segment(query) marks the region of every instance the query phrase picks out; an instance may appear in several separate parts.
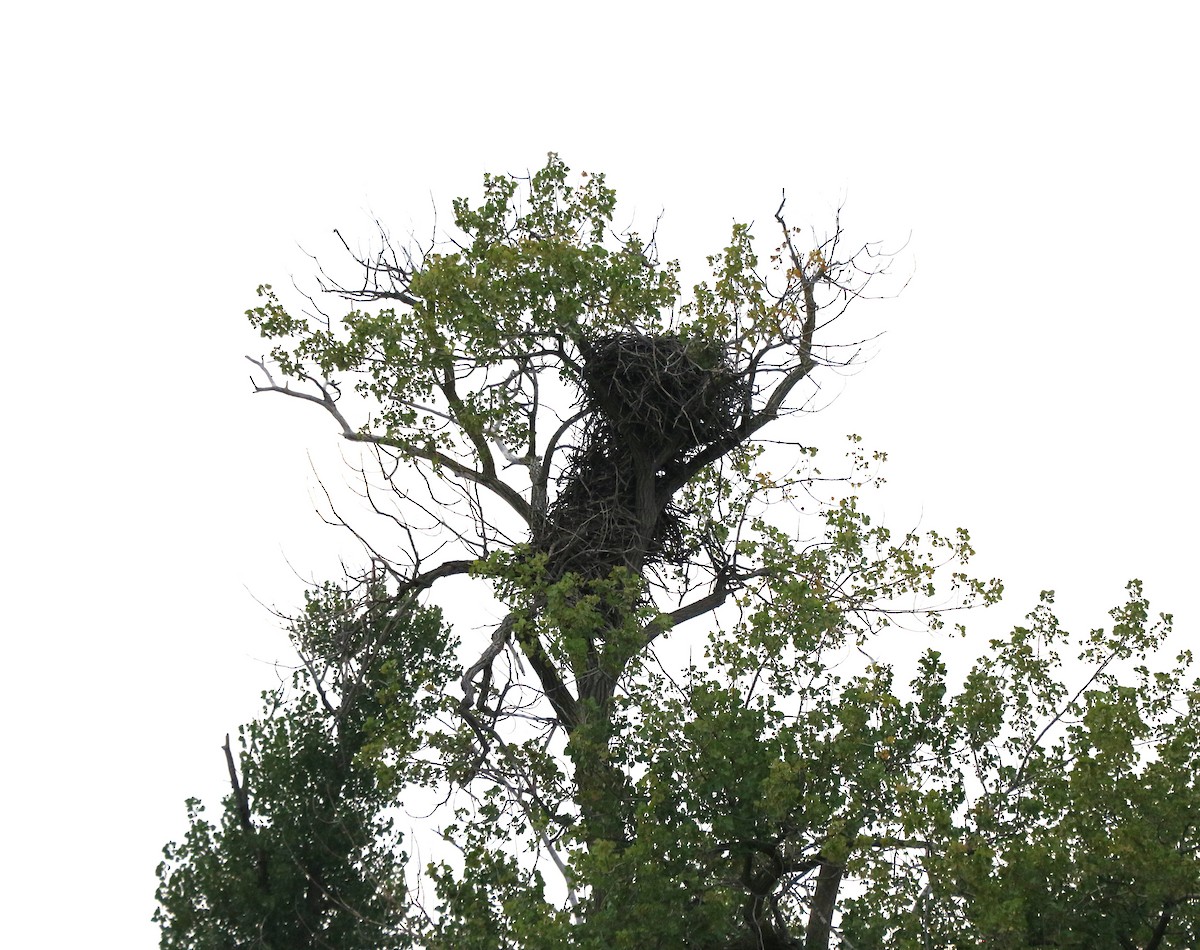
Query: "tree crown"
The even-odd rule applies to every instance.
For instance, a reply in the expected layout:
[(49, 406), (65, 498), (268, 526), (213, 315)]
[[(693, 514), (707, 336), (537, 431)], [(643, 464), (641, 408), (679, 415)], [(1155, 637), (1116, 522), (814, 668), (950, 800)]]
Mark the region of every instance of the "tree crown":
[[(347, 284), (319, 271), (320, 291), (352, 306), (336, 320), (311, 296), (299, 317), (265, 284), (248, 317), (272, 348), (256, 365), (256, 388), (319, 405), (378, 465), (363, 491), (400, 540), (386, 549), (365, 541), (367, 566), (317, 590), (289, 626), (303, 665), (291, 693), (275, 697), (228, 761), (232, 788), (219, 829), (193, 810), (190, 838), (169, 847), (160, 874), (164, 947), (252, 945), (219, 922), (242, 915), (269, 946), (621, 947), (952, 946), (1081, 946), (1102, 932), (1118, 946), (1185, 946), (1194, 935), (1195, 835), (1173, 795), (1191, 802), (1197, 750), (1195, 687), (1185, 681), (1189, 655), (1165, 671), (1131, 663), (1164, 642), (1170, 618), (1152, 621), (1139, 584), (1105, 630), (1074, 640), (1058, 628), (1047, 598), (1011, 636), (996, 640), (956, 692), (938, 651), (908, 649), (908, 664), (878, 659), (915, 628), (941, 628), (952, 609), (997, 601), (1002, 585), (970, 575), (971, 541), (966, 531), (894, 534), (866, 513), (857, 495), (885, 459), (851, 436), (846, 471), (828, 472), (782, 420), (804, 406), (813, 376), (847, 362), (831, 329), (889, 263), (875, 245), (847, 246), (840, 223), (808, 240), (776, 210), (777, 247), (760, 261), (753, 228), (740, 224), (685, 300), (676, 262), (659, 260), (655, 238), (611, 229), (616, 198), (601, 174), (574, 176), (556, 155), (529, 177), (485, 176), (481, 200), (454, 202), (454, 234), (428, 247), (397, 248), (384, 232), (371, 252), (349, 252), (359, 279)], [(446, 852), (426, 866), (421, 889), (386, 819), (418, 787), (444, 798), (453, 814), (439, 829)], [(501, 604), (501, 618), (482, 640), (449, 632), (434, 604), (454, 576)], [(1063, 680), (1059, 652), (1074, 645), (1092, 677), (1076, 691)], [(1154, 871), (1132, 842), (1153, 840)]]

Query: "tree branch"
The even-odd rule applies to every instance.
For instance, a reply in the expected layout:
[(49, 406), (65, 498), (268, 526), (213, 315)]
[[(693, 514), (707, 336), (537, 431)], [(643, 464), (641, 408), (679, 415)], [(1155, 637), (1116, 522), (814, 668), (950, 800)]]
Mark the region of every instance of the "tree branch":
[(438, 579), (448, 576), (459, 575), (468, 573), (475, 562), (471, 560), (457, 559), (444, 562), (435, 568), (417, 575), (405, 582), (402, 586), (405, 592), (414, 592), (429, 589)]
[[(812, 340), (815, 330), (818, 307), (813, 291), (813, 283), (804, 283), (804, 291), (806, 315), (799, 354), (799, 362), (775, 387), (763, 408), (747, 418), (729, 435), (712, 443), (684, 464), (672, 478), (665, 480), (659, 490), (661, 501), (670, 498), (707, 465), (720, 459), (739, 445), (749, 440), (754, 433), (776, 419), (791, 392), (817, 365), (812, 353)], [(747, 387), (752, 386), (752, 380), (747, 380)]]
[(292, 389), (286, 384), (277, 383), (263, 360), (247, 356), (247, 360), (259, 368), (267, 378), (267, 385), (261, 385), (252, 378), (251, 382), (255, 392), (274, 392), (315, 403), (325, 409), (339, 424), (343, 437), (349, 441), (391, 448), (409, 457), (426, 461), (439, 468), (443, 468), (460, 478), (483, 486), (507, 504), (528, 524), (532, 524), (533, 514), (531, 506), (520, 494), (496, 475), (489, 451), (484, 461), (485, 471), (481, 472), (435, 449), (416, 445), (406, 440), (359, 431), (353, 428), (338, 407), (329, 385), (306, 375), (300, 378), (314, 384), (320, 392), (319, 396)]
[(538, 678), (546, 697), (554, 710), (559, 722), (568, 733), (574, 730), (579, 720), (577, 702), (562, 680), (555, 665), (535, 635), (527, 637), (518, 637), (522, 650)]
[(223, 747), (232, 788), (233, 794), (237, 807), (240, 824), (244, 830), (251, 833), (255, 830), (252, 823), (247, 791), (240, 783), (230, 743), (230, 737), (227, 732)]
[(460, 478), (481, 485), (507, 504), (529, 525), (533, 522), (532, 508), (522, 495), (496, 475), (479, 471), (434, 449), (415, 445), (407, 440), (344, 429), (343, 436), (350, 441), (376, 445), (393, 449), (407, 456), (429, 462), (438, 468), (443, 468)]
[(843, 865), (825, 862), (820, 866), (806, 930), (805, 950), (828, 950), (832, 927), (832, 919), (843, 874), (845, 869)]
[(656, 638), (679, 625), (720, 607), (727, 599), (731, 590), (724, 576), (718, 576), (714, 590), (708, 594), (667, 614), (661, 614), (643, 628), (644, 646), (649, 646)]
[[(516, 612), (510, 612), (494, 630), (491, 641), (480, 656), (465, 672), (460, 682), (463, 693), (463, 697), (459, 704), (459, 710), (465, 712), (475, 703), (477, 693), (475, 678), (481, 673), (485, 674), (482, 682), (486, 683), (488, 679), (487, 673), (495, 659), (502, 651), (511, 634), (517, 618)], [(482, 691), (479, 696), (480, 703), (484, 698)]]
[(459, 395), (451, 365), (447, 364), (443, 370), (443, 377), (439, 387), (446, 399), (455, 424), (467, 435), (474, 447), (483, 471), (483, 475), (492, 479), (496, 478), (495, 462), (487, 443), (485, 434), (481, 427), (469, 418), (470, 412)]
[(1169, 903), (1163, 910), (1161, 915), (1155, 927), (1150, 940), (1146, 946), (1146, 950), (1158, 950), (1166, 936), (1167, 929), (1172, 917), (1172, 908)]

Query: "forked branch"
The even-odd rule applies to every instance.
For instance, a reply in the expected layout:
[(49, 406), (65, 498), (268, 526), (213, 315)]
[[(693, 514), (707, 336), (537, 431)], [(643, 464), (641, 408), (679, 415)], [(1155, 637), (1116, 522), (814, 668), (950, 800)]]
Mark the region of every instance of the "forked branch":
[(255, 393), (273, 392), (314, 403), (325, 409), (335, 420), (341, 429), (343, 437), (349, 441), (390, 448), (409, 458), (428, 462), (437, 470), (445, 471), (460, 479), (472, 482), (487, 489), (516, 512), (526, 524), (532, 524), (533, 512), (529, 502), (518, 492), (500, 478), (492, 464), (486, 467), (491, 470), (480, 471), (428, 445), (418, 445), (408, 440), (357, 430), (350, 424), (337, 405), (336, 388), (330, 383), (305, 374), (298, 377), (303, 381), (311, 383), (318, 391), (319, 395), (294, 389), (286, 383), (278, 383), (263, 360), (247, 356), (247, 360), (260, 369), (268, 381), (263, 385), (251, 378)]

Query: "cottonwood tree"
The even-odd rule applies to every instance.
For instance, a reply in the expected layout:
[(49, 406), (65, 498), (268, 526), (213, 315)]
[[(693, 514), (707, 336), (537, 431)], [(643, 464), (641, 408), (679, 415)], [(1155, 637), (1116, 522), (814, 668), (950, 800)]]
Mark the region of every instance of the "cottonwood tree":
[[(481, 202), (455, 201), (453, 233), (426, 247), (381, 242), (365, 254), (342, 242), (356, 270), (353, 281), (318, 272), (319, 293), (290, 308), (266, 285), (248, 318), (273, 348), (254, 363), (254, 389), (313, 404), (364, 454), (363, 494), (390, 531), (386, 545), (345, 520), (364, 542), (364, 570), (315, 587), (288, 626), (301, 661), (290, 687), (266, 694), (264, 716), (225, 746), (231, 787), (218, 825), (193, 800), (189, 836), (166, 849), (159, 892), (163, 947), (703, 948), (1195, 946), (1197, 939), (1197, 696), (1185, 654), (1163, 671), (1141, 663), (1169, 634), (1169, 617), (1154, 619), (1136, 582), (1110, 628), (1073, 639), (1053, 619), (1050, 594), (1012, 635), (994, 640), (958, 690), (915, 628), (943, 628), (948, 610), (998, 600), (1001, 585), (969, 576), (966, 532), (893, 535), (862, 510), (857, 495), (883, 459), (852, 438), (843, 475), (821, 467), (796, 422), (821, 376), (849, 363), (858, 349), (842, 318), (890, 262), (874, 245), (849, 246), (838, 220), (825, 235), (790, 226), (781, 203), (773, 222), (775, 249), (760, 261), (752, 228), (735, 224), (729, 246), (708, 260), (712, 274), (683, 299), (677, 263), (660, 261), (654, 240), (612, 230), (615, 196), (600, 175), (575, 176), (554, 156), (531, 177), (485, 176)], [(443, 849), (422, 867), (408, 857), (396, 820), (416, 789), (444, 803), (434, 821)], [(465, 584), (501, 608), (488, 634), (449, 629), (437, 605), (448, 588), (461, 600)], [(1068, 688), (1058, 655), (1078, 648), (1085, 680)], [(327, 299), (349, 301), (348, 313), (330, 316)]]

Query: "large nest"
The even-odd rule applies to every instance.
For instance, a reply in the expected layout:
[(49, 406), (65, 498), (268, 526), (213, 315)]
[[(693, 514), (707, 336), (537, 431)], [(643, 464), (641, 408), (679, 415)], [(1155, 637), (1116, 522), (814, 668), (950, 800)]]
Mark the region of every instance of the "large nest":
[(671, 461), (727, 434), (733, 426), (740, 396), (723, 348), (709, 341), (685, 340), (676, 335), (650, 335), (634, 333), (604, 335), (585, 348), (583, 372), (586, 406), (632, 449)]
[(582, 347), (584, 408), (588, 413), (582, 439), (558, 482), (558, 494), (547, 513), (547, 524), (535, 539), (535, 549), (549, 555), (548, 572), (553, 580), (571, 571), (591, 580), (606, 576), (616, 566), (639, 570), (652, 563), (682, 563), (687, 557), (678, 511), (656, 489), (659, 482), (701, 448), (729, 434), (735, 425), (742, 395), (736, 374), (731, 370), (722, 347), (669, 335), (623, 333), (603, 336)]

